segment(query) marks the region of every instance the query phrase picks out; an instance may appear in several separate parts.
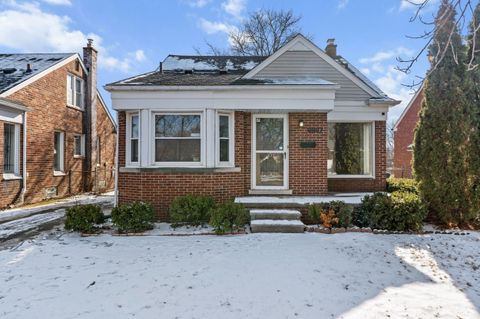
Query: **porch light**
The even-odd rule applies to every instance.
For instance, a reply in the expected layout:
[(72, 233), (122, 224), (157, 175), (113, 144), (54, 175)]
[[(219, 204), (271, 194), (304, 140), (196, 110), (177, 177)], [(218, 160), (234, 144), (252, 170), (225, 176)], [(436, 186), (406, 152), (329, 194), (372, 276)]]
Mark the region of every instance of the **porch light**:
[(304, 127), (304, 121), (302, 120), (301, 119), (298, 123), (299, 127)]

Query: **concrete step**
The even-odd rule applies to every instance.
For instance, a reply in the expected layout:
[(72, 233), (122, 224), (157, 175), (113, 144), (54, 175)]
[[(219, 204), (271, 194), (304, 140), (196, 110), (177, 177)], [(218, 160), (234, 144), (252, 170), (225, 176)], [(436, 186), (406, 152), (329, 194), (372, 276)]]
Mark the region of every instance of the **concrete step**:
[(297, 210), (283, 209), (254, 209), (250, 210), (251, 220), (260, 220), (264, 219), (273, 220), (300, 220), (301, 216), (301, 212)]
[(267, 233), (303, 233), (305, 229), (305, 225), (301, 221), (297, 220), (281, 220), (265, 219), (260, 220), (251, 220), (251, 229), (252, 233), (262, 233), (260, 232)]

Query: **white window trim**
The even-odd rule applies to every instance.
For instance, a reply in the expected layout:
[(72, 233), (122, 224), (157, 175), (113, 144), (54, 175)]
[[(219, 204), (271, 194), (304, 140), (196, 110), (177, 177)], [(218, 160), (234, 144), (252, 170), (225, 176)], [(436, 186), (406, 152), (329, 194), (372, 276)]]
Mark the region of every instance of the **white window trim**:
[[(230, 112), (218, 111), (216, 115), (215, 122), (215, 132), (216, 130), (215, 137), (215, 167), (235, 167), (235, 136), (234, 129), (235, 123), (234, 112)], [(220, 161), (220, 116), (228, 116), (229, 130), (229, 137), (228, 135), (229, 143), (229, 162), (224, 161)]]
[[(20, 125), (18, 124), (5, 122), (5, 124), (13, 125), (14, 127), (14, 172), (12, 173), (3, 173), (3, 179), (6, 180), (13, 180), (22, 179), (21, 175), (20, 174)], [(3, 155), (3, 151), (2, 149), (2, 153)]]
[[(67, 95), (66, 93), (67, 99), (67, 106), (73, 108), (84, 111), (85, 97), (85, 83), (84, 79), (68, 72), (67, 77)], [(81, 93), (80, 106), (75, 105), (76, 84), (75, 86), (74, 84), (74, 88), (73, 92), (70, 91), (72, 83), (72, 80), (80, 80), (81, 82)]]
[[(59, 155), (60, 163), (60, 170), (55, 170), (55, 166), (53, 169), (54, 169), (54, 176), (61, 176), (65, 175), (64, 158), (64, 154), (65, 144), (64, 146), (65, 138), (65, 132), (61, 131), (54, 131), (54, 135), (56, 133), (60, 133), (60, 157)], [(54, 156), (56, 155), (55, 152), (55, 144), (54, 147)]]
[[(352, 120), (348, 121), (328, 121), (327, 126), (331, 123), (358, 123), (371, 124), (371, 143), (370, 160), (372, 169), (371, 174), (361, 175), (348, 175), (342, 174), (338, 175), (336, 174), (332, 174), (327, 171), (327, 178), (332, 179), (375, 179), (376, 174), (375, 170), (376, 166), (375, 149), (376, 142), (375, 137), (376, 136), (375, 131), (376, 130), (375, 125), (375, 121), (357, 121)], [(327, 140), (328, 138), (328, 128), (327, 130)]]
[[(191, 112), (152, 112), (150, 127), (151, 129), (151, 142), (150, 146), (152, 151), (151, 154), (151, 161), (155, 167), (163, 167), (167, 168), (174, 167), (183, 168), (181, 167), (190, 168), (196, 168), (205, 167), (206, 149), (206, 128), (207, 126), (205, 112), (203, 111), (199, 111), (197, 112), (193, 111)], [(196, 162), (155, 162), (155, 143), (156, 139), (155, 134), (155, 119), (156, 115), (200, 115), (200, 141), (201, 145), (200, 154), (200, 161)]]
[[(126, 114), (126, 127), (127, 125), (126, 134), (126, 166), (129, 167), (138, 167), (140, 164), (142, 151), (141, 142), (141, 137), (142, 127), (141, 123), (142, 119), (140, 112), (130, 112)], [(131, 161), (131, 143), (132, 135), (131, 120), (133, 116), (137, 116), (139, 117), (138, 126), (138, 161), (134, 162)]]
[[(84, 158), (85, 156), (85, 134), (76, 134), (74, 135), (74, 139), (73, 150), (74, 158)], [(76, 150), (76, 144), (75, 139), (76, 137), (80, 137), (80, 144), (81, 142), (80, 149), (80, 154), (75, 154)]]

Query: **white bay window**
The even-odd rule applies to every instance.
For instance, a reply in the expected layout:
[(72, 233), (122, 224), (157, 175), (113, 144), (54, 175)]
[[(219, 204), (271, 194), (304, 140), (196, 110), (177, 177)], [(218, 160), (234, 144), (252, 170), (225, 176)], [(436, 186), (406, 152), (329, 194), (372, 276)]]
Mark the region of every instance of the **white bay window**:
[(373, 160), (373, 123), (328, 123), (328, 177), (370, 177), (374, 175), (373, 168), (374, 167)]
[(127, 125), (126, 132), (126, 161), (128, 166), (138, 166), (140, 161), (140, 118), (139, 113), (128, 113), (126, 120), (126, 127)]
[(3, 161), (3, 170), (4, 178), (14, 177), (20, 175), (20, 127), (18, 124), (14, 124), (4, 123), (4, 130)]
[(234, 165), (233, 161), (234, 155), (234, 122), (233, 113), (226, 113), (220, 112), (217, 114), (216, 137), (216, 165), (220, 167), (230, 167)]

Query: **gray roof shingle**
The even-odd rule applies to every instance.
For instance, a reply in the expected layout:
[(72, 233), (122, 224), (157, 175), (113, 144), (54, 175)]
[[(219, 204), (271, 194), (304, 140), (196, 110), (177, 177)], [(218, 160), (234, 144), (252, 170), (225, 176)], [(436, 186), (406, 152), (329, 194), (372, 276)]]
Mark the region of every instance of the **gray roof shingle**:
[[(28, 79), (75, 54), (73, 53), (32, 53), (20, 54), (17, 53), (13, 54), (0, 54), (0, 94), (12, 88)], [(31, 72), (27, 71), (27, 64), (30, 64)]]

